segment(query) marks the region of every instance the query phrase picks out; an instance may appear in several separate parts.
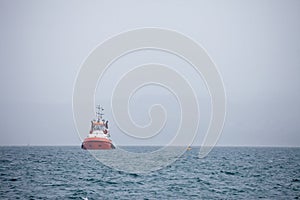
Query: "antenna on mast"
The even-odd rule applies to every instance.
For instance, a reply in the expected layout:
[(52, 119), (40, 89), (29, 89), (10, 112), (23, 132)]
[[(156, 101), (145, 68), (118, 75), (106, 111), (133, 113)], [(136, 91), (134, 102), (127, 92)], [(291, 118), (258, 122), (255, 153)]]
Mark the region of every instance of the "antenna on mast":
[(97, 109), (96, 114), (96, 115), (99, 122), (102, 118), (104, 114), (103, 111), (104, 111), (103, 107), (102, 107), (99, 105), (96, 106)]

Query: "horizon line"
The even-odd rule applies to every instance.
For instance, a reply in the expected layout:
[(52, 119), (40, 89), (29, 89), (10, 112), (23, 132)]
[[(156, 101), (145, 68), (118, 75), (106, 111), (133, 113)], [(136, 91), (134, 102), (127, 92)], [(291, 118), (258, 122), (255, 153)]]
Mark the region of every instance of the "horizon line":
[[(3, 145), (0, 145), (0, 147), (79, 147), (82, 145), (68, 144), (7, 144)], [(212, 148), (217, 147), (259, 147), (268, 147), (289, 148), (300, 148), (300, 146), (289, 145), (217, 145)], [(164, 145), (140, 145), (128, 144), (125, 144), (121, 145), (117, 145), (115, 146), (126, 147), (164, 147)], [(190, 145), (189, 147), (199, 148), (205, 146), (197, 145)], [(173, 145), (169, 147), (184, 147), (186, 146), (180, 145)]]

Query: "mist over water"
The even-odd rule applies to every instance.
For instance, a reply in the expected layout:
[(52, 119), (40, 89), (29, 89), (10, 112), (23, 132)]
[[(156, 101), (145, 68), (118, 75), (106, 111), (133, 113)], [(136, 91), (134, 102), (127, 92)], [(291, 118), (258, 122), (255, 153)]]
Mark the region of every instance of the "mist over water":
[[(300, 92), (300, 56), (300, 1), (264, 1), (258, 0), (234, 1), (94, 1), (87, 3), (83, 1), (70, 1), (2, 0), (0, 6), (0, 200), (13, 199), (186, 199), (300, 199)], [(81, 142), (89, 134), (90, 122), (94, 114), (90, 107), (82, 109), (92, 117), (78, 121), (84, 125), (79, 132), (74, 121), (73, 99), (75, 82), (83, 63), (95, 48), (118, 34), (147, 27), (167, 29), (184, 35), (202, 46), (217, 67), (225, 86), (227, 102), (226, 122), (217, 146), (284, 146), (297, 148), (216, 147), (203, 159), (199, 159), (199, 148), (194, 147), (180, 156), (180, 149), (169, 149), (156, 155), (148, 153), (161, 147), (147, 147), (147, 145), (167, 146), (180, 126), (182, 113), (180, 103), (170, 91), (157, 85), (148, 85), (136, 91), (127, 106), (133, 121), (140, 126), (147, 126), (152, 121), (148, 111), (152, 105), (160, 104), (166, 109), (168, 116), (163, 130), (157, 135), (142, 140), (130, 136), (120, 129), (112, 111), (112, 100), (114, 88), (126, 73), (138, 66), (154, 63), (167, 66), (176, 71), (189, 82), (196, 95), (200, 113), (198, 132), (192, 145), (203, 145), (214, 109), (203, 74), (199, 75), (190, 62), (172, 53), (153, 49), (135, 51), (120, 57), (109, 64), (94, 93), (95, 104), (101, 104), (105, 109), (112, 141), (117, 147), (129, 145), (141, 145), (137, 147), (124, 147), (128, 152), (143, 153), (143, 160), (140, 154), (132, 154), (132, 159), (125, 158), (120, 150), (88, 152), (80, 149)], [(142, 38), (136, 36), (132, 41), (128, 40), (112, 49), (118, 51), (126, 44), (132, 44)], [(143, 78), (157, 78), (162, 73), (152, 72)], [(185, 49), (177, 40), (170, 46), (179, 46), (181, 51)], [(169, 78), (172, 74), (166, 74), (162, 80)], [(183, 133), (191, 133), (188, 126)], [(158, 43), (167, 42), (168, 37)], [(189, 120), (196, 119), (187, 114)], [(150, 43), (147, 47), (156, 47)], [(86, 83), (92, 80), (90, 75)], [(105, 48), (104, 53), (111, 51)], [(107, 65), (96, 65), (101, 68)], [(148, 43), (150, 37), (145, 37)]]
[[(300, 148), (264, 148), (242, 147), (217, 147), (204, 159), (198, 159), (198, 147), (188, 151), (172, 164), (159, 170), (144, 174), (123, 172), (107, 167), (97, 160), (87, 151), (82, 150), (78, 147), (0, 147), (0, 199), (81, 199), (85, 198), (92, 199), (211, 199), (256, 199), (260, 198), (269, 199), (295, 199), (300, 197)], [(127, 147), (127, 150), (135, 152), (147, 152), (152, 151), (154, 147)], [(120, 157), (118, 162), (127, 162)]]

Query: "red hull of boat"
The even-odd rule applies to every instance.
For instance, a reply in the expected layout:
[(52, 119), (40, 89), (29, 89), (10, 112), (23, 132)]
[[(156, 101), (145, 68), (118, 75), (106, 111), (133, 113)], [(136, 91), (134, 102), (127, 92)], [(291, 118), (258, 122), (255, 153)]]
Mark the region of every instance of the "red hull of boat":
[(83, 142), (81, 147), (82, 149), (91, 150), (106, 150), (113, 149), (115, 148), (111, 141), (111, 140), (104, 138), (100, 138), (94, 137), (96, 138), (86, 138)]

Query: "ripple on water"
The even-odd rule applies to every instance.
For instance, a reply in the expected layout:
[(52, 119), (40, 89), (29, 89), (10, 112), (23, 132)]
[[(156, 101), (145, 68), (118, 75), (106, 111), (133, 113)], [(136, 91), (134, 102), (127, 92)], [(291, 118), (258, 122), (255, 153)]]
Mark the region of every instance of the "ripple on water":
[[(80, 199), (84, 198), (93, 199), (169, 199), (254, 199), (262, 198), (267, 199), (298, 199), (300, 192), (300, 148), (216, 148), (204, 159), (198, 159), (198, 149), (194, 148), (182, 156), (171, 165), (148, 174), (128, 173), (109, 168), (94, 159), (92, 155), (78, 147), (0, 147), (0, 178), (1, 182), (0, 193), (1, 199)], [(136, 151), (143, 151), (143, 148)]]

